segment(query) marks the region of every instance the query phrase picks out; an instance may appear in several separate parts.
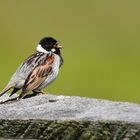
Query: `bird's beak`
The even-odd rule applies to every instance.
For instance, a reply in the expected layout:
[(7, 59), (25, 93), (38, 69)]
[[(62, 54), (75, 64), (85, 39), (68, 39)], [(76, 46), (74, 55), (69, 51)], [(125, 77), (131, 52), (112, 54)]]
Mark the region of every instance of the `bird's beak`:
[(64, 46), (58, 45), (57, 48), (62, 49), (63, 47)]

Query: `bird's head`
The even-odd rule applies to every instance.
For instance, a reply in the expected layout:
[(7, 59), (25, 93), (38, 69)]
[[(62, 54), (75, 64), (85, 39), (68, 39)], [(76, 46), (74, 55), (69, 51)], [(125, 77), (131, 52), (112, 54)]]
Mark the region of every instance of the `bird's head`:
[(37, 47), (37, 51), (47, 53), (48, 52), (52, 52), (56, 54), (60, 55), (60, 48), (61, 50), (62, 46), (60, 46), (58, 41), (55, 39), (51, 37), (43, 37), (45, 38), (41, 39)]

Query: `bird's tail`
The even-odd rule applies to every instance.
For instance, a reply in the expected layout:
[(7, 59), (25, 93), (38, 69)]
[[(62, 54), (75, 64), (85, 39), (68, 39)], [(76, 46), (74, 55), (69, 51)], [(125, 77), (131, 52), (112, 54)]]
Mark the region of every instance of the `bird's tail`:
[(0, 97), (10, 90), (13, 86), (14, 85), (7, 85), (2, 91), (0, 94)]

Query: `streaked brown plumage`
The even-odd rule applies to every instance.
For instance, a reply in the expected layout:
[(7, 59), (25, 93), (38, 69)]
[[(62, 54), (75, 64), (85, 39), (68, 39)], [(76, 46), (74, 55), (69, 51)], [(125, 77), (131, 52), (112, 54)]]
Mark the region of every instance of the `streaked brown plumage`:
[(43, 63), (43, 64), (36, 66), (32, 71), (27, 78), (23, 87), (23, 92), (27, 91), (26, 92), (33, 90), (34, 90), (42, 83), (43, 83), (47, 76), (52, 73), (52, 65), (54, 61), (54, 54), (51, 54), (51, 55), (47, 57), (47, 58)]
[(63, 60), (60, 53), (60, 47), (58, 42), (54, 39), (50, 37), (45, 37), (40, 41), (38, 46), (37, 47), (37, 51), (25, 60), (20, 66), (14, 74), (10, 80), (8, 84), (0, 94), (0, 96), (1, 96), (6, 93), (6, 92), (12, 88), (13, 88), (13, 91), (10, 96), (11, 96), (19, 90), (21, 89), (22, 91), (20, 95), (16, 98), (10, 99), (0, 103), (8, 103), (17, 101), (25, 97), (29, 91), (33, 91), (35, 93), (39, 93), (43, 92), (41, 90), (47, 86), (57, 77), (59, 70), (59, 69), (63, 62)]

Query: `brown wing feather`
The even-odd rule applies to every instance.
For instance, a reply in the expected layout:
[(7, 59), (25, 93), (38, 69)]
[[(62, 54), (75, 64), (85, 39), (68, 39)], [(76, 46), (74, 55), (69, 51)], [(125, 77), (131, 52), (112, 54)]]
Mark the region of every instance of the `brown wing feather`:
[(32, 71), (27, 78), (23, 87), (23, 91), (27, 91), (26, 92), (33, 90), (37, 88), (44, 82), (48, 75), (50, 75), (52, 71), (52, 65), (54, 61), (54, 55), (52, 55), (48, 57), (47, 58), (43, 63), (44, 64), (39, 65), (32, 70)]

